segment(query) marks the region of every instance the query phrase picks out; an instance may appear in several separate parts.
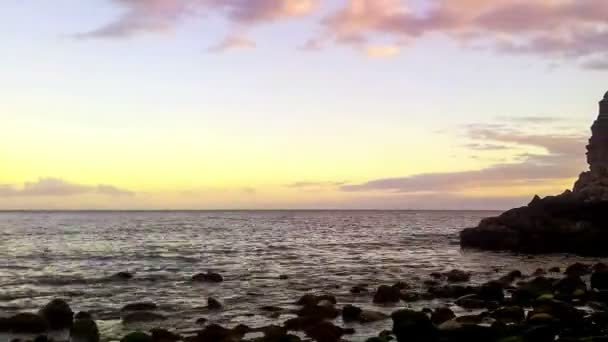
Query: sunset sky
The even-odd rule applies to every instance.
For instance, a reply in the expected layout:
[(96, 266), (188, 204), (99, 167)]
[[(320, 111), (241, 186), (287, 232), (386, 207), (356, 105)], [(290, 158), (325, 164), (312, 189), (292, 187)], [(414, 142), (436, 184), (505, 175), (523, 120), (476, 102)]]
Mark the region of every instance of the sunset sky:
[(0, 10), (0, 209), (331, 209), (503, 209), (527, 203), (536, 194), (546, 195), (563, 192), (586, 167), (584, 152), (590, 125), (597, 115), (597, 104), (608, 88), (608, 0), (52, 0), (2, 0)]

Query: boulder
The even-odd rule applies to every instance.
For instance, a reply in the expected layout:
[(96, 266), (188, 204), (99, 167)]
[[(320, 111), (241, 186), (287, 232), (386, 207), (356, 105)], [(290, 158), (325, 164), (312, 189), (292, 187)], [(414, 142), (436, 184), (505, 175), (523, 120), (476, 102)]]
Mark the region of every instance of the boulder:
[(343, 307), (342, 312), (342, 317), (345, 323), (346, 322), (358, 321), (360, 316), (363, 311), (361, 308), (351, 305), (347, 305)]
[(133, 332), (123, 337), (120, 341), (121, 342), (154, 342), (151, 336), (145, 333), (141, 332)]
[(38, 334), (46, 332), (49, 328), (49, 324), (44, 318), (39, 315), (31, 313), (20, 313), (15, 315), (8, 318), (0, 319), (0, 331), (16, 333)]
[(595, 289), (602, 290), (608, 290), (608, 270), (598, 270), (593, 273), (591, 277), (591, 287)]
[(509, 306), (507, 307), (503, 307), (493, 311), (490, 316), (496, 320), (508, 323), (517, 323), (522, 322), (525, 318), (525, 312), (523, 308), (519, 306)]
[(434, 310), (431, 316), (431, 320), (433, 324), (438, 325), (439, 325), (447, 321), (454, 319), (456, 316), (454, 312), (449, 308), (445, 307), (441, 307)]
[(57, 330), (68, 329), (72, 326), (74, 314), (67, 302), (61, 299), (54, 299), (43, 307), (38, 314), (42, 317), (47, 321), (51, 330)]
[(438, 331), (427, 315), (421, 312), (405, 309), (394, 312), (391, 316), (393, 321), (393, 330), (398, 342), (429, 342), (436, 341), (438, 336)]
[(71, 341), (86, 342), (99, 342), (100, 338), (100, 334), (97, 325), (93, 319), (89, 316), (79, 313), (74, 321), (72, 326), (70, 332)]
[(381, 285), (377, 290), (372, 301), (377, 304), (396, 303), (400, 301), (401, 294), (399, 289), (393, 286)]
[(212, 310), (219, 310), (223, 308), (223, 306), (220, 301), (212, 297), (209, 297), (207, 300), (207, 307)]
[(154, 342), (174, 342), (182, 340), (182, 337), (179, 335), (169, 331), (165, 329), (157, 328), (153, 328), (155, 329), (150, 330), (151, 335)]
[(344, 329), (340, 327), (334, 325), (332, 322), (322, 321), (317, 324), (309, 326), (305, 330), (306, 335), (318, 342), (338, 342), (345, 333)]
[(445, 273), (448, 282), (467, 282), (469, 281), (471, 277), (470, 273), (460, 270), (455, 269)]

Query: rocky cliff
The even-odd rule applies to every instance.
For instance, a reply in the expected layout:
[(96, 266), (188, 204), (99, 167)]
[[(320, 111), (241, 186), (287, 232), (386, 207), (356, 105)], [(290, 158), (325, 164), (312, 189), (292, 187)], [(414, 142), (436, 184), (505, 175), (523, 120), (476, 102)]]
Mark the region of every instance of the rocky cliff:
[(463, 230), (460, 235), (461, 246), (465, 248), (474, 248), (488, 250), (506, 250), (529, 253), (573, 253), (583, 255), (608, 256), (608, 92), (600, 103), (600, 114), (592, 127), (592, 134), (587, 149), (587, 158), (589, 165), (589, 171), (583, 172), (575, 184), (572, 191), (568, 190), (559, 195), (542, 198), (536, 197), (526, 206), (510, 210), (497, 217), (488, 218), (481, 221), (477, 227)]

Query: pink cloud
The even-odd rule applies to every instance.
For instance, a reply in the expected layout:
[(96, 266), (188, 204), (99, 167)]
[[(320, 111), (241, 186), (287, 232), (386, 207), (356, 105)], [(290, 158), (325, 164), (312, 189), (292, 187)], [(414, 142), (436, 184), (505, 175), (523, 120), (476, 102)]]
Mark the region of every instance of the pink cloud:
[(183, 21), (189, 18), (200, 18), (210, 13), (218, 13), (228, 19), (231, 23), (242, 26), (304, 15), (312, 11), (317, 4), (317, 0), (112, 0), (117, 4), (125, 9), (124, 13), (115, 20), (99, 28), (77, 35), (81, 38), (115, 38), (128, 37), (144, 33), (155, 33), (172, 31)]
[[(585, 57), (608, 52), (608, 5), (608, 1), (600, 0), (428, 0), (429, 9), (421, 13), (413, 8), (413, 1), (388, 0), (349, 0), (345, 6), (327, 15), (323, 22), (326, 29), (324, 35), (339, 44), (368, 44), (379, 37), (394, 39), (395, 43), (421, 38), (428, 34), (439, 33), (461, 42), (483, 41), (503, 52), (520, 53), (565, 57)], [(592, 65), (602, 65), (597, 61)]]

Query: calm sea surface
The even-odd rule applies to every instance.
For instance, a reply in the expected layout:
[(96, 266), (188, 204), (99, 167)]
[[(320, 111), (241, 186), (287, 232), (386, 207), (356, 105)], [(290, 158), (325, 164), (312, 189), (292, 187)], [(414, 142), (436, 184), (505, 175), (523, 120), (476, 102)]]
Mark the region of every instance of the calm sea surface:
[[(458, 242), (459, 229), (476, 225), (482, 218), (499, 214), (494, 212), (448, 211), (215, 211), (209, 212), (0, 212), (0, 316), (20, 311), (34, 311), (54, 297), (67, 298), (75, 311), (88, 311), (96, 316), (105, 339), (114, 339), (131, 330), (159, 326), (173, 328), (183, 332), (197, 328), (195, 320), (202, 317), (227, 326), (244, 323), (254, 327), (286, 320), (290, 315), (273, 318), (259, 308), (268, 304), (289, 309), (298, 297), (309, 291), (328, 292), (336, 295), (340, 304), (351, 303), (378, 311), (391, 312), (396, 307), (378, 307), (371, 304), (371, 295), (351, 295), (348, 290), (355, 284), (368, 283), (370, 288), (402, 280), (417, 287), (432, 272), (457, 268), (474, 272), (473, 281), (479, 282), (516, 268), (528, 273), (538, 267), (562, 266), (578, 259), (561, 255), (537, 257), (499, 253), (461, 251)], [(167, 321), (140, 326), (125, 326), (120, 323), (120, 309), (124, 304), (149, 300), (158, 304)], [(208, 270), (220, 272), (226, 278), (223, 283), (215, 285), (191, 283), (190, 276)], [(366, 326), (355, 325), (358, 334), (348, 339), (358, 341), (391, 323), (382, 322)], [(210, 295), (225, 303), (226, 309), (216, 313), (207, 312), (204, 307)], [(110, 281), (106, 278), (119, 271), (134, 272), (135, 278), (128, 282)], [(289, 279), (279, 281), (279, 275), (287, 275)], [(418, 303), (428, 307), (439, 303)]]

